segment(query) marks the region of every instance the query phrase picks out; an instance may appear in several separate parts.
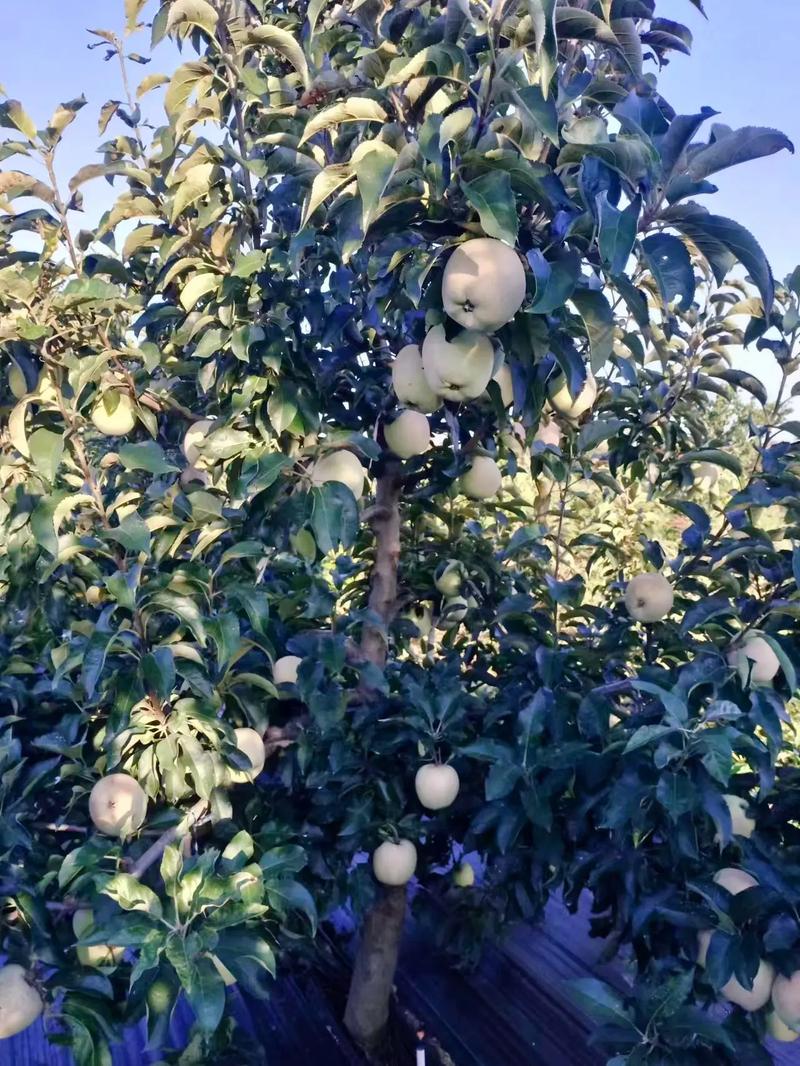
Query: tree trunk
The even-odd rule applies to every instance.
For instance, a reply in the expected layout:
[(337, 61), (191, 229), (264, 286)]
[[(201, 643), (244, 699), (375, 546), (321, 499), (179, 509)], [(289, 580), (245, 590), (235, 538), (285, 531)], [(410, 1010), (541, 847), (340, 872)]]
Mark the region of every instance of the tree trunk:
[(381, 899), (372, 907), (365, 920), (362, 930), (361, 940), (352, 976), (344, 1020), (347, 1029), (358, 1043), (368, 1051), (374, 1050), (380, 1042), (389, 1017), (389, 1008), (406, 910), (406, 888), (402, 886), (384, 889)]
[[(385, 889), (377, 903), (371, 908), (363, 924), (344, 1017), (346, 1027), (357, 1042), (369, 1052), (379, 1045), (386, 1027), (406, 909), (406, 890), (403, 886)], [(400, 523), (401, 463), (390, 459), (378, 480), (375, 506), (370, 517), (375, 537), (375, 559), (368, 607), (377, 620), (364, 624), (360, 647), (364, 657), (383, 670), (387, 655), (387, 628), (396, 611), (400, 541)], [(372, 694), (366, 689), (364, 696), (371, 699)]]

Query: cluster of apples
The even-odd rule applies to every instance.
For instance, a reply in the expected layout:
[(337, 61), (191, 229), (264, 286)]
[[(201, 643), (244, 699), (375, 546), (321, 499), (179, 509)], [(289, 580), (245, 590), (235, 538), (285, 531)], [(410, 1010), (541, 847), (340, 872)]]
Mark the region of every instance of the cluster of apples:
[[(495, 371), (495, 351), (490, 335), (513, 319), (525, 299), (526, 275), (521, 260), (513, 248), (494, 238), (474, 238), (458, 246), (448, 259), (442, 279), (442, 299), (444, 312), (463, 329), (449, 338), (444, 325), (435, 325), (428, 331), (422, 345), (407, 345), (399, 351), (392, 365), (392, 381), (396, 396), (405, 409), (383, 429), (390, 450), (402, 458), (410, 458), (424, 453), (430, 445), (430, 428), (427, 415), (438, 410), (443, 400), (469, 402), (483, 395), (493, 377), (499, 383), (504, 403), (512, 400), (510, 373), (505, 365)], [(474, 499), (485, 499), (496, 496), (503, 476), (492, 456), (477, 454), (460, 481), (460, 491)]]
[[(415, 790), (420, 803), (428, 810), (435, 811), (447, 808), (456, 800), (460, 787), (460, 778), (454, 767), (443, 763), (426, 763), (419, 767), (415, 777)], [(417, 862), (417, 851), (413, 842), (405, 839), (394, 841), (385, 841), (376, 848), (372, 857), (373, 872), (378, 881), (388, 886), (400, 886), (406, 884), (415, 873)], [(302, 659), (295, 655), (284, 655), (274, 662), (272, 672), (275, 685), (296, 684)]]
[[(773, 964), (761, 958), (751, 988), (747, 988), (733, 975), (719, 991), (723, 997), (747, 1011), (758, 1011), (771, 1003), (766, 1018), (767, 1032), (780, 1042), (792, 1042), (800, 1036), (800, 970), (796, 970), (789, 976), (777, 975)], [(715, 874), (714, 881), (734, 896), (758, 885), (757, 879), (738, 867), (725, 867)], [(750, 837), (756, 824), (747, 814), (747, 802), (738, 796), (724, 796), (731, 812), (734, 834)], [(698, 934), (698, 965), (705, 967), (714, 929), (703, 929)]]
[[(630, 580), (625, 590), (624, 601), (629, 614), (634, 619), (648, 624), (660, 621), (667, 617), (674, 604), (674, 592), (671, 583), (661, 574), (653, 572), (639, 574)], [(727, 662), (737, 670), (743, 684), (765, 685), (770, 683), (780, 670), (780, 661), (771, 644), (763, 636), (748, 630), (728, 651)]]

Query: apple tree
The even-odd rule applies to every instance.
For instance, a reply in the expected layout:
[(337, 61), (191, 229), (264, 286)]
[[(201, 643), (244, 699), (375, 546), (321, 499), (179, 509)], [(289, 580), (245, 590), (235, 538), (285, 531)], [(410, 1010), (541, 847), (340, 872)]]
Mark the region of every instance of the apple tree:
[[(795, 687), (797, 424), (780, 422), (787, 381), (797, 367), (798, 275), (777, 291), (765, 255), (747, 228), (700, 205), (718, 171), (792, 147), (781, 132), (716, 124), (711, 108), (678, 116), (657, 89), (657, 69), (690, 47), (691, 33), (648, 0), (448, 0), (166, 0), (126, 0), (124, 29), (92, 29), (92, 44), (120, 75), (120, 91), (100, 109), (101, 157), (63, 180), (58, 149), (84, 99), (62, 103), (42, 127), (15, 99), (2, 102), (0, 342), (4, 364), (1, 521), (2, 790), (0, 1036), (13, 1035), (45, 1011), (47, 1031), (86, 1063), (105, 1062), (119, 1028), (144, 1016), (157, 1043), (180, 993), (191, 1005), (205, 1055), (230, 1045), (226, 985), (262, 995), (277, 962), (345, 907), (360, 927), (345, 1023), (365, 1049), (380, 1051), (411, 883), (416, 920), (432, 922), (463, 961), (514, 921), (534, 919), (556, 889), (572, 907), (589, 890), (596, 931), (633, 959), (637, 979), (627, 1000), (592, 981), (576, 991), (606, 1024), (599, 1035), (619, 1062), (722, 1062), (758, 1054), (766, 1028), (787, 1038), (798, 1024), (796, 771), (779, 771), (784, 707)], [(623, 508), (616, 537), (573, 527), (588, 486), (606, 502), (642, 486), (676, 520), (633, 537)], [(764, 410), (750, 425), (752, 462), (744, 466), (709, 408), (740, 391)], [(776, 402), (730, 359), (743, 343), (780, 363), (784, 384)], [(148, 27), (156, 59), (178, 43), (180, 63), (135, 82), (138, 38)], [(102, 179), (118, 193), (95, 227), (81, 229), (81, 211)], [(779, 533), (759, 529), (756, 510), (783, 507)], [(602, 563), (603, 582), (587, 590), (585, 548)], [(724, 1023), (708, 1007), (719, 996), (739, 1006)], [(702, 494), (721, 468), (730, 491)]]

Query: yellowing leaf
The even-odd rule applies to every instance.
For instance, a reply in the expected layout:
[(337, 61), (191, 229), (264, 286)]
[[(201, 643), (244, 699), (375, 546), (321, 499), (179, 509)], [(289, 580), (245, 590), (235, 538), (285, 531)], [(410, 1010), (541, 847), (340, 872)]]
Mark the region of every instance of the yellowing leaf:
[(162, 85), (167, 84), (170, 80), (169, 76), (158, 73), (151, 73), (142, 80), (137, 89), (136, 96), (140, 100), (145, 94)]
[(171, 221), (175, 220), (182, 211), (208, 193), (215, 177), (216, 167), (214, 163), (199, 163), (191, 169), (178, 187), (172, 202)]
[(310, 78), (306, 59), (301, 47), (292, 34), (282, 28), (268, 24), (254, 27), (249, 32), (246, 39), (246, 46), (267, 46), (280, 53), (295, 69), (299, 73), (306, 89), (310, 84)]
[(299, 144), (301, 145), (321, 131), (346, 122), (357, 121), (373, 121), (384, 123), (387, 119), (386, 113), (379, 103), (367, 97), (352, 97), (347, 101), (335, 104), (325, 109), (311, 119), (308, 123)]
[(334, 164), (321, 171), (314, 180), (301, 222), (301, 227), (305, 226), (309, 219), (317, 208), (336, 190), (356, 178), (349, 164)]
[(56, 109), (48, 123), (48, 131), (59, 134), (73, 122), (77, 113), (86, 103), (86, 99), (84, 95), (73, 100), (60, 104)]
[(218, 19), (218, 14), (214, 7), (205, 0), (175, 0), (170, 7), (166, 28), (168, 33), (176, 26), (182, 23), (188, 23), (198, 26), (211, 36), (215, 35)]
[(126, 33), (134, 33), (137, 27), (139, 16), (147, 0), (125, 0)]
[(49, 186), (31, 176), (19, 171), (8, 171), (0, 174), (0, 197), (13, 197), (25, 195), (35, 196), (48, 203), (53, 204), (55, 197), (53, 191)]
[(164, 107), (169, 118), (173, 121), (186, 104), (200, 80), (211, 75), (211, 69), (204, 62), (189, 62), (184, 64), (176, 70), (172, 77), (164, 99)]
[(29, 141), (35, 141), (37, 136), (36, 125), (27, 114), (19, 101), (11, 99), (0, 104), (0, 124), (13, 127), (20, 131)]
[(216, 288), (219, 281), (219, 276), (209, 272), (197, 274), (190, 278), (181, 293), (180, 302), (185, 311), (190, 312), (200, 299)]

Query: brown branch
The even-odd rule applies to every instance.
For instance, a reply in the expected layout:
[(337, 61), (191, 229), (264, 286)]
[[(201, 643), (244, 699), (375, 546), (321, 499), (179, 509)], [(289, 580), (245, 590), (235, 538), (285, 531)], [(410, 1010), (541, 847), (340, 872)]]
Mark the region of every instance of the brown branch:
[(190, 809), (181, 821), (162, 834), (140, 857), (129, 870), (130, 875), (139, 879), (161, 856), (168, 846), (184, 837), (191, 829), (207, 812), (210, 804), (205, 800), (198, 800)]
[(361, 650), (365, 659), (383, 669), (387, 652), (387, 627), (396, 613), (398, 584), (397, 580), (400, 552), (400, 525), (401, 463), (395, 460), (388, 460), (377, 482), (376, 503), (371, 513), (376, 552), (369, 601), (369, 610), (380, 622), (369, 621), (364, 624), (361, 641)]

